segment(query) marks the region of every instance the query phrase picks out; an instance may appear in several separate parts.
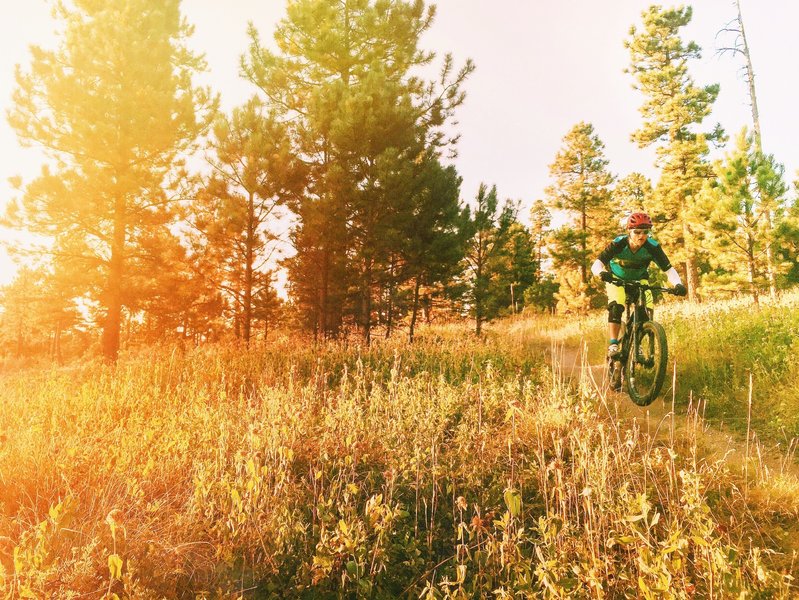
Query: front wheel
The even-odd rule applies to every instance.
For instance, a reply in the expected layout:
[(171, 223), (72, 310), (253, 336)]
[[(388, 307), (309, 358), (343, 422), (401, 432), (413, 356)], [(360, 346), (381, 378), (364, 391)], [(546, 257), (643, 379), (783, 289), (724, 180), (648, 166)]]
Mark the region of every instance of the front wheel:
[(640, 324), (638, 330), (633, 337), (633, 343), (629, 353), (625, 375), (628, 393), (635, 404), (642, 406), (646, 406), (652, 403), (659, 394), (665, 379), (668, 356), (666, 335), (662, 326), (653, 321), (647, 321)]

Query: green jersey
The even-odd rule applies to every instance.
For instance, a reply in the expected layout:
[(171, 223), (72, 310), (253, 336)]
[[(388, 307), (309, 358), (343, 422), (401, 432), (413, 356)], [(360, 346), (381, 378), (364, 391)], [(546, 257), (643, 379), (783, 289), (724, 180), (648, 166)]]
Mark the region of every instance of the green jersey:
[(647, 238), (643, 245), (634, 253), (631, 249), (629, 243), (629, 235), (619, 235), (602, 252), (598, 258), (618, 278), (629, 281), (641, 280), (648, 278), (648, 268), (651, 262), (655, 262), (662, 271), (668, 271), (672, 266), (659, 243), (651, 238)]

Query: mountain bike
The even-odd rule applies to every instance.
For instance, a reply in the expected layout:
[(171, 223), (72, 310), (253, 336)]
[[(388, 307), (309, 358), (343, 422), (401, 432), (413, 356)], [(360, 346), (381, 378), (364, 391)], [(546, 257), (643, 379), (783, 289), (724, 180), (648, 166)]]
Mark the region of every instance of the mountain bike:
[(626, 299), (625, 318), (621, 325), (620, 336), (620, 351), (616, 356), (608, 358), (608, 363), (611, 387), (617, 391), (622, 391), (622, 382), (626, 383), (627, 392), (634, 403), (640, 406), (646, 406), (652, 403), (659, 394), (665, 379), (668, 357), (667, 339), (663, 327), (653, 320), (653, 311), (646, 307), (646, 291), (656, 291), (677, 295), (674, 289), (652, 286), (635, 281), (625, 281), (615, 278), (610, 282), (615, 285), (624, 286)]

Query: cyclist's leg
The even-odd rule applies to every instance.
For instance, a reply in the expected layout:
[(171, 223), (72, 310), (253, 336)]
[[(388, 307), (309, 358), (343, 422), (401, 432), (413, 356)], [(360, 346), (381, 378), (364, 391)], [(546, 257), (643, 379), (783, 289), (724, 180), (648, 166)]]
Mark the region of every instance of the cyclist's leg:
[(625, 300), (625, 291), (623, 286), (619, 286), (608, 283), (606, 285), (606, 291), (608, 298), (608, 326), (609, 346), (608, 355), (614, 355), (618, 353), (620, 344), (619, 335), (622, 316), (624, 312)]

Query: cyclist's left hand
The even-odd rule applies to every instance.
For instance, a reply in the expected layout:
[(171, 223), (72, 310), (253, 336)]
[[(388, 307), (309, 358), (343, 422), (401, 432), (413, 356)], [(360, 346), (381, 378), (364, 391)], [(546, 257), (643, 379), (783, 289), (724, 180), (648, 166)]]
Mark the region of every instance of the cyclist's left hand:
[(678, 296), (686, 296), (687, 294), (687, 290), (685, 286), (682, 283), (678, 284), (674, 287), (674, 294)]

